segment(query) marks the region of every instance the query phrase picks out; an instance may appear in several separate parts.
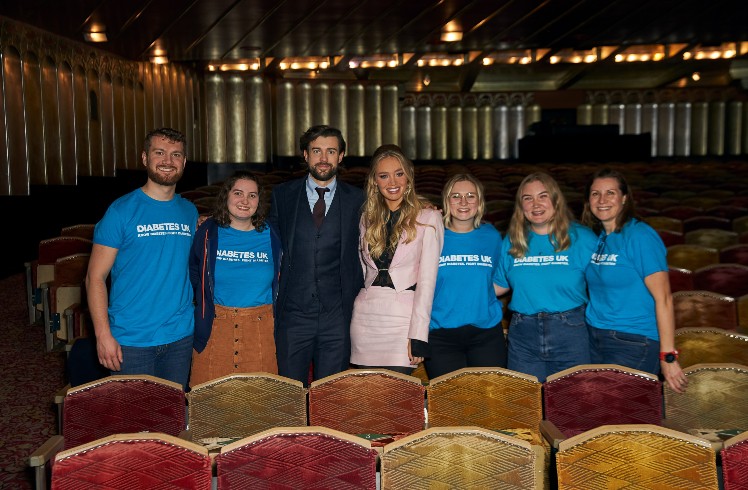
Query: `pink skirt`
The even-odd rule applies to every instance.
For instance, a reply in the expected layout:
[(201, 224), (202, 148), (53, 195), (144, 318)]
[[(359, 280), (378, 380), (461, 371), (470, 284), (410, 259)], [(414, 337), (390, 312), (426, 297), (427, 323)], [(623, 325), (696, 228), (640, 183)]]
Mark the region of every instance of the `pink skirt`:
[(361, 289), (354, 302), (351, 325), (351, 363), (364, 366), (395, 366), (412, 367), (408, 355), (408, 337), (415, 292), (408, 290), (398, 293), (395, 289), (384, 287), (372, 286), (367, 289)]

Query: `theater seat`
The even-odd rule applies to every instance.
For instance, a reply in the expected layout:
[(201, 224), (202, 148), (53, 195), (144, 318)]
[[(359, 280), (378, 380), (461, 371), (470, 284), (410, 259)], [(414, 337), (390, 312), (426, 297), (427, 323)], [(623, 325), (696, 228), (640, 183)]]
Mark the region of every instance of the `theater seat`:
[(734, 331), (738, 325), (738, 312), (736, 300), (732, 297), (709, 291), (699, 290), (679, 291), (672, 294), (675, 314), (675, 321), (676, 329), (688, 327), (708, 327), (721, 328)]
[(211, 489), (212, 465), (207, 449), (167, 434), (141, 433), (116, 434), (77, 446), (57, 454), (51, 476), (52, 488), (59, 490), (77, 490), (87, 488), (98, 488), (110, 490), (120, 490), (174, 488)]

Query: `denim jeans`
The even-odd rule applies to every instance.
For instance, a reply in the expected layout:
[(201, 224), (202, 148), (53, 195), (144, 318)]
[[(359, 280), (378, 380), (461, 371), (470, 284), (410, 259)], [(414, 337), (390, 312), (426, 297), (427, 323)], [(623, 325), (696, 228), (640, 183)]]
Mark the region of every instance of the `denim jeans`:
[(533, 315), (524, 315), (514, 312), (508, 331), (508, 369), (536, 376), (540, 382), (544, 382), (547, 376), (577, 365), (590, 363), (588, 332), (585, 321), (585, 304), (574, 309), (558, 313), (541, 313)]
[(191, 335), (180, 340), (167, 344), (149, 347), (122, 346), (123, 360), (120, 371), (111, 371), (112, 375), (151, 375), (179, 383), (186, 391), (188, 382), (192, 356), (193, 344), (193, 336)]
[(659, 342), (641, 335), (606, 329), (599, 329), (588, 324), (591, 362), (596, 363), (616, 364), (658, 375), (660, 371), (659, 350)]

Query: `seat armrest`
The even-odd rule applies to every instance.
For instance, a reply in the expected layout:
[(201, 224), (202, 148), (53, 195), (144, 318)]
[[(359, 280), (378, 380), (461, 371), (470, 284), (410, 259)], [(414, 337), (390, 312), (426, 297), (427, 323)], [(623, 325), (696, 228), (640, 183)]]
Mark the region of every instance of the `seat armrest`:
[(63, 436), (57, 435), (52, 436), (29, 456), (28, 462), (34, 474), (35, 481), (34, 486), (35, 490), (46, 490), (50, 486), (48, 480), (48, 472), (49, 464), (53, 461), (55, 457), (64, 447), (64, 440)]
[(553, 448), (557, 450), (559, 446), (559, 443), (567, 438), (555, 425), (554, 423), (549, 420), (543, 419), (540, 424), (540, 431), (545, 439)]

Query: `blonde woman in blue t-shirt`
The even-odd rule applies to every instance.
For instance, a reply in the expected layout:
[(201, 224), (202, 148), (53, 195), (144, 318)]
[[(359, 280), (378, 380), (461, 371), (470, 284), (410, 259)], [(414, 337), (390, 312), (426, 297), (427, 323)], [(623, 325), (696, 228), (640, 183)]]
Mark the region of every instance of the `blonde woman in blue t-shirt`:
[(424, 362), (429, 379), (466, 367), (506, 367), (506, 345), (502, 324), (502, 305), (496, 296), (494, 280), (502, 239), (500, 234), (493, 225), (482, 221), (485, 209), (484, 187), (475, 176), (468, 174), (456, 174), (446, 184), (442, 193), (445, 229), (429, 329), (430, 355)]

